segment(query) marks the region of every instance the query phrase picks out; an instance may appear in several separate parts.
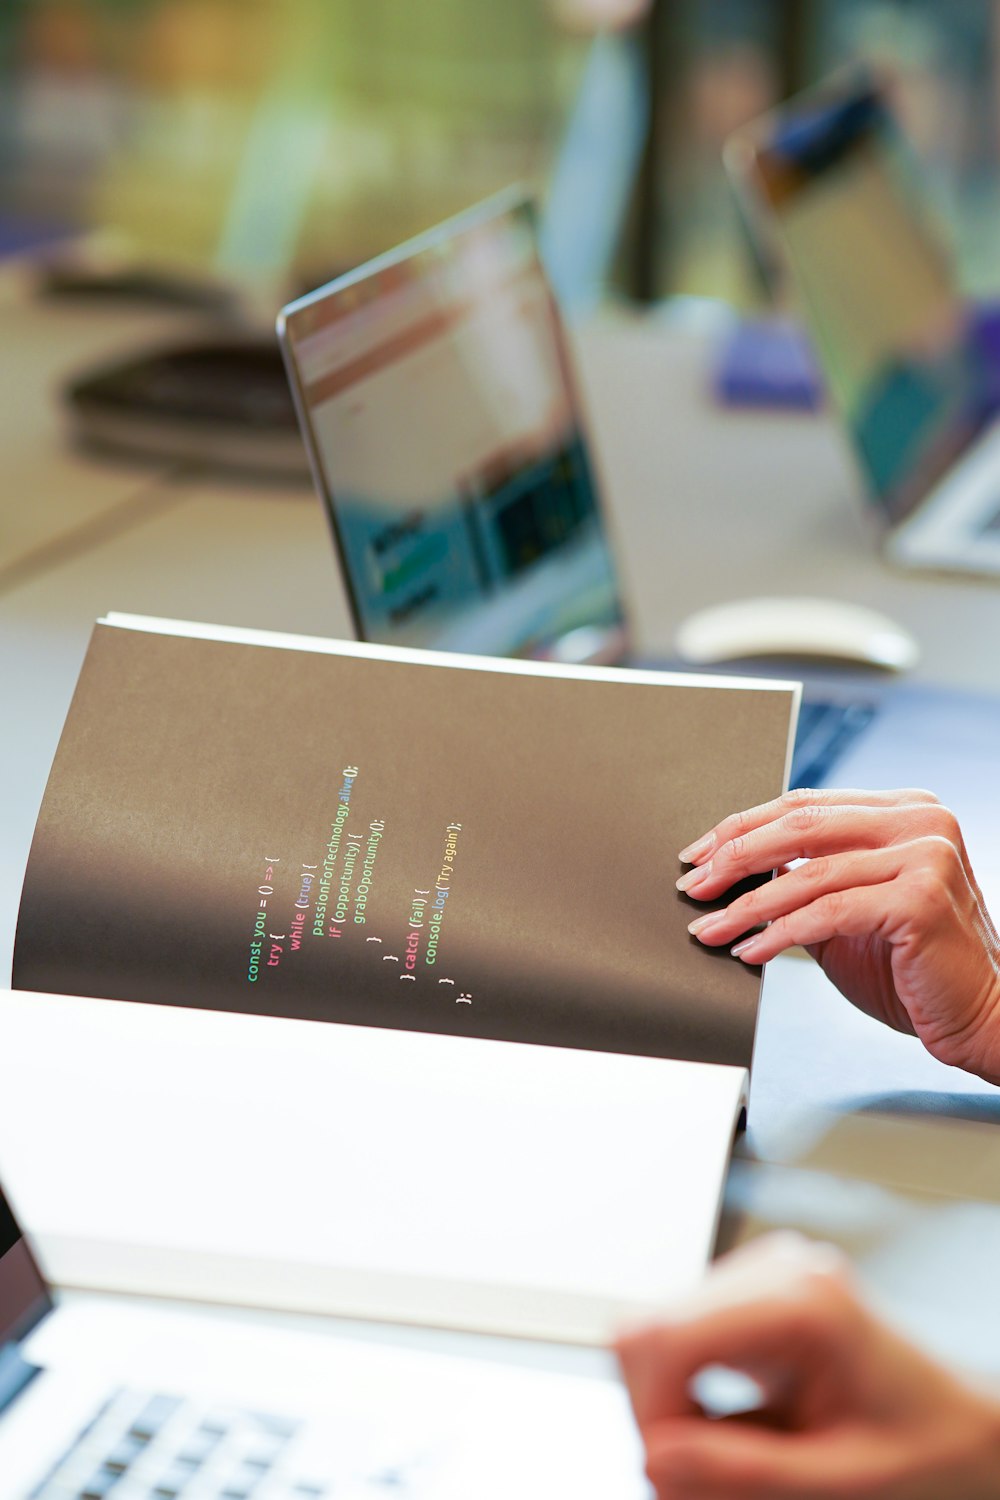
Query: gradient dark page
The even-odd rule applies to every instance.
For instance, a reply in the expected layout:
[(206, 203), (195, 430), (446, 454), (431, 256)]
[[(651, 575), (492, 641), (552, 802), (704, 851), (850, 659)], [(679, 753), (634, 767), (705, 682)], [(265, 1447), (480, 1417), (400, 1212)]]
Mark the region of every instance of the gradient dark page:
[(677, 850), (727, 812), (777, 795), (782, 788), (795, 694), (791, 689), (714, 688), (595, 677), (517, 674), (489, 664), (469, 669), (176, 636), (98, 625), (54, 762), (30, 855), (17, 932), (13, 978), (17, 988), (750, 1065), (760, 977), (725, 954), (709, 954), (686, 934), (693, 906), (676, 892)]

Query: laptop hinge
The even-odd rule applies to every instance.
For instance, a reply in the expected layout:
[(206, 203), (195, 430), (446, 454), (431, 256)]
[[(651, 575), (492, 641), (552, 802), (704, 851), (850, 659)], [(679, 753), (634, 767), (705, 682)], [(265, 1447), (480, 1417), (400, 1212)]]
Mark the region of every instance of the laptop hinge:
[(4, 1412), (36, 1375), (40, 1373), (39, 1368), (25, 1360), (16, 1344), (10, 1344), (0, 1350), (0, 1413)]

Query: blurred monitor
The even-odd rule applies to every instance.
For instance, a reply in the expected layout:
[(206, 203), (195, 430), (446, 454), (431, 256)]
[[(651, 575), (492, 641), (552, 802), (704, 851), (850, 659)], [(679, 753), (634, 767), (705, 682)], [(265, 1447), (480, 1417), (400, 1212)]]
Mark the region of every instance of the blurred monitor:
[(359, 637), (370, 641), (501, 655), (621, 656), (625, 643), (621, 602), (555, 304), (538, 253), (532, 207), (515, 195), (504, 195), (358, 269), (282, 310), (279, 329), (318, 488), (327, 506)]
[(831, 397), (855, 451), (868, 492), (885, 529), (889, 554), (906, 565), (1000, 573), (1000, 436), (996, 424), (997, 334), (988, 339), (960, 295), (945, 242), (931, 214), (917, 171), (898, 127), (884, 83), (866, 70), (852, 70), (795, 99), (737, 133), (727, 145), (727, 163), (750, 208), (751, 218), (780, 249), (811, 333)]
[(178, 280), (281, 291), (268, 314), (293, 290), (318, 283), (515, 179), (539, 180), (577, 77), (543, 5), (496, 6), (464, 0), (250, 0), (5, 0), (0, 9), (0, 249), (14, 250), (96, 230), (106, 263), (136, 264)]
[(285, 476), (305, 473), (306, 463), (273, 334), (273, 313), (288, 296), (329, 279), (515, 179), (549, 183), (543, 243), (558, 293), (575, 312), (589, 307), (603, 292), (619, 240), (645, 130), (644, 75), (634, 35), (599, 36), (591, 42), (560, 40), (543, 5), (498, 7), (481, 0), (272, 0), (8, 0), (0, 9), (0, 252), (40, 251), (48, 292), (129, 296), (217, 313), (196, 341), (147, 352), (74, 377), (65, 394), (73, 434), (86, 445), (138, 457)]

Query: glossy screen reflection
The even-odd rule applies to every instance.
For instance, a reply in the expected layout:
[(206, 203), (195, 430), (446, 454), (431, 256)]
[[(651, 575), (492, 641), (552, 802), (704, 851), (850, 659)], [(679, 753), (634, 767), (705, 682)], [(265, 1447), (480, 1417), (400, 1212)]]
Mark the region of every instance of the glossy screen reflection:
[(361, 637), (379, 642), (507, 655), (545, 655), (578, 632), (621, 644), (622, 615), (593, 477), (569, 378), (557, 312), (537, 254), (530, 214), (523, 205), (453, 223), (290, 308), (285, 325), (318, 476), (327, 498)]

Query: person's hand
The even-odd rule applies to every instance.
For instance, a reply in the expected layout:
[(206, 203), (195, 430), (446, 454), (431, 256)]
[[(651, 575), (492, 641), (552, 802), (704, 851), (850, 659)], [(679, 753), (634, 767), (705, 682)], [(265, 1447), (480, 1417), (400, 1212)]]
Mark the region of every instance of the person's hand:
[(1000, 1083), (1000, 941), (984, 904), (956, 819), (930, 792), (912, 790), (878, 792), (827, 790), (790, 792), (775, 801), (729, 816), (679, 855), (693, 866), (677, 883), (694, 900), (714, 902), (745, 876), (778, 869), (778, 878), (691, 922), (689, 930), (706, 946), (728, 945), (760, 924), (768, 924), (731, 950), (745, 963), (760, 964), (793, 945), (804, 945), (846, 997), (862, 1010), (901, 1031), (915, 1033), (935, 1057)]
[[(659, 1500), (965, 1500), (996, 1500), (1000, 1495), (1000, 1402), (966, 1386), (889, 1329), (859, 1302), (838, 1253), (787, 1234), (760, 1241), (718, 1262), (697, 1295), (674, 1317), (618, 1340), (617, 1352), (646, 1451), (647, 1471)], [(708, 1419), (691, 1395), (691, 1382), (703, 1369), (720, 1365), (749, 1374), (762, 1389), (760, 1411), (730, 1419)]]

